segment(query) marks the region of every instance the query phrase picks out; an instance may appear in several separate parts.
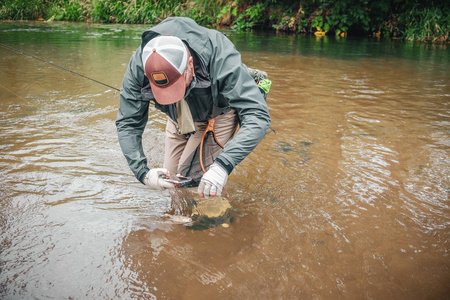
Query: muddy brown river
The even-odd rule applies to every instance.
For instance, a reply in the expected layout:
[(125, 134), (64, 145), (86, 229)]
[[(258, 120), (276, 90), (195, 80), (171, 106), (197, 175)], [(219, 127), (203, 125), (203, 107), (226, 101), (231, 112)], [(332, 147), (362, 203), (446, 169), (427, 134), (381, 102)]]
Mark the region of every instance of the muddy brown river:
[[(118, 107), (118, 93), (113, 89), (1, 46), (0, 47), (0, 299), (449, 299), (450, 291), (450, 159), (450, 46), (351, 37), (343, 39), (226, 31), (248, 66), (265, 70), (273, 83), (267, 100), (272, 118), (272, 130), (260, 145), (232, 172), (226, 188), (230, 207), (227, 226), (212, 226), (195, 230), (165, 217), (172, 206), (172, 195), (148, 189), (134, 178), (120, 150), (114, 123)], [(95, 25), (70, 23), (20, 22), (0, 22), (0, 42), (118, 88), (131, 55), (140, 43), (140, 34), (148, 27), (143, 25)], [(165, 116), (152, 108), (143, 143), (150, 165), (162, 165)]]

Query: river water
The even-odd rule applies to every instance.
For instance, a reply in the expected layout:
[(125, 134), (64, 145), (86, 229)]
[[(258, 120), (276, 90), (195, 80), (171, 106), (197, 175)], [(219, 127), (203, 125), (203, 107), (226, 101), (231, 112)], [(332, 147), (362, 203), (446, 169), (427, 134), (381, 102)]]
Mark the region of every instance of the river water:
[[(171, 206), (170, 194), (150, 190), (135, 180), (120, 150), (114, 122), (118, 107), (118, 94), (113, 89), (0, 46), (0, 299), (448, 299), (450, 292), (450, 210), (449, 206), (450, 92), (450, 46), (371, 39), (340, 39), (254, 33), (236, 33), (228, 30), (227, 35), (235, 44), (247, 65), (267, 71), (273, 83), (268, 98), (273, 130), (253, 152), (231, 174), (226, 188), (232, 209), (229, 225), (194, 230), (163, 217)], [(70, 23), (2, 22), (0, 26), (0, 42), (118, 88), (131, 55), (138, 46), (145, 25), (95, 25)], [(151, 118), (142, 139), (151, 165), (162, 165), (165, 116), (151, 108)]]

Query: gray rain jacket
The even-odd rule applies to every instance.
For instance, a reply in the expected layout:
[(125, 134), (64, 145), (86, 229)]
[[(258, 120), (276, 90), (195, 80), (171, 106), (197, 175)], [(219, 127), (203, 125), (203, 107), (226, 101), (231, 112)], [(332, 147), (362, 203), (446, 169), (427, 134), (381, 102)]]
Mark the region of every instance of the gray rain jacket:
[(195, 86), (186, 98), (192, 114), (195, 121), (205, 121), (228, 111), (232, 108), (236, 109), (240, 123), (240, 128), (237, 134), (229, 141), (216, 159), (229, 173), (239, 163), (252, 151), (263, 138), (268, 130), (271, 122), (267, 106), (264, 98), (252, 77), (249, 75), (247, 67), (242, 63), (240, 54), (226, 36), (218, 31), (199, 26), (196, 22), (189, 18), (174, 17), (166, 19), (158, 25), (143, 33), (141, 46), (134, 53), (131, 58), (123, 80), (123, 84), (120, 94), (120, 105), (116, 121), (119, 143), (130, 167), (137, 179), (142, 182), (146, 174), (149, 170), (142, 146), (142, 135), (148, 119), (149, 103), (154, 103), (155, 107), (164, 112), (176, 122), (176, 104), (160, 105), (155, 100), (144, 72), (141, 55), (143, 47), (153, 38), (159, 35), (171, 35), (179, 37), (189, 48), (194, 59), (194, 66), (197, 82)]

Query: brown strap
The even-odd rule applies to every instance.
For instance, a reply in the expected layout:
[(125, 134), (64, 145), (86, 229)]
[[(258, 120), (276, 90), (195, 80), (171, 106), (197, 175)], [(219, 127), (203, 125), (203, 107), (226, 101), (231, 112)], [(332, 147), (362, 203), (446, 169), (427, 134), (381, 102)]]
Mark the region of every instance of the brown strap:
[(215, 141), (221, 148), (225, 148), (224, 147), (218, 140), (214, 129), (215, 118), (208, 120), (208, 123), (204, 131), (203, 132), (200, 144), (200, 161), (201, 167), (203, 172), (206, 173), (206, 170), (203, 163), (203, 149), (204, 139), (206, 135), (208, 132), (212, 132)]

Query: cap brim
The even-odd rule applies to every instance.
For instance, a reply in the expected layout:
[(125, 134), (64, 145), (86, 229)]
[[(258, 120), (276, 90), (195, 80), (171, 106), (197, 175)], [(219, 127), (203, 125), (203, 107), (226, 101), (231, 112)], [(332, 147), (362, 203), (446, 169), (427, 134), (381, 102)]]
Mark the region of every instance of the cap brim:
[(185, 80), (183, 74), (174, 83), (167, 87), (162, 88), (155, 85), (150, 80), (150, 85), (155, 99), (159, 104), (166, 105), (175, 103), (179, 101), (184, 97), (186, 88)]

